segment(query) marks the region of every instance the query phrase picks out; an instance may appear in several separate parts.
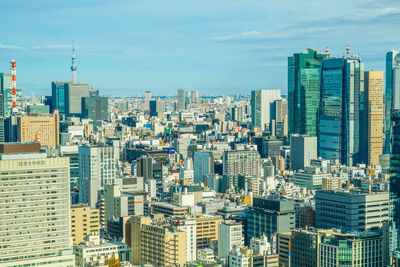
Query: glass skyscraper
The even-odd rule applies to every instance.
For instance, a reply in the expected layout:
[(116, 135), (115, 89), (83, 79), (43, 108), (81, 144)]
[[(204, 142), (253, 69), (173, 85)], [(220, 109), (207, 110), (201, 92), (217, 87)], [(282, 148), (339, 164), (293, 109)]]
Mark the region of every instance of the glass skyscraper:
[(364, 107), (363, 103), (364, 95), (364, 65), (359, 57), (352, 57), (350, 58), (332, 58), (323, 61), (321, 80), (321, 95), (319, 129), (319, 155), (324, 158), (330, 160), (338, 160), (343, 164), (351, 166), (359, 162), (359, 155), (360, 134), (360, 130), (364, 123), (363, 113)]
[(288, 98), (289, 134), (299, 133), (300, 134), (306, 134), (312, 136), (317, 136), (318, 126), (318, 113), (320, 98), (320, 83), (321, 67), (322, 61), (325, 55), (321, 53), (317, 53), (316, 49), (307, 49), (307, 51), (294, 54), (293, 57), (288, 57)]

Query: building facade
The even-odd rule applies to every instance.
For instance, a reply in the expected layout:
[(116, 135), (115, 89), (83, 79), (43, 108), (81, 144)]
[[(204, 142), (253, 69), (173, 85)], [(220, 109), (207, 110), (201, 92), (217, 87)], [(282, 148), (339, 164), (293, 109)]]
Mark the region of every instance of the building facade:
[(71, 205), (71, 235), (73, 240), (73, 244), (75, 245), (79, 244), (85, 240), (85, 236), (94, 235), (100, 235), (100, 223), (99, 210), (91, 208), (89, 206), (81, 204)]
[(252, 127), (258, 129), (262, 131), (269, 130), (270, 123), (271, 119), (271, 104), (272, 102), (281, 98), (281, 93), (279, 89), (275, 90), (253, 90), (251, 93), (251, 101)]

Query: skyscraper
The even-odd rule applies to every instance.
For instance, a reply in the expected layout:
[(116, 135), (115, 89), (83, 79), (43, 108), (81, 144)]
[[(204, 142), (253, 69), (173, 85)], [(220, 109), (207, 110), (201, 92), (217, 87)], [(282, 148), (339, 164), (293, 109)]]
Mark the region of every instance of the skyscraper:
[(251, 99), (252, 121), (252, 127), (263, 131), (265, 130), (269, 130), (271, 118), (271, 103), (276, 100), (281, 98), (281, 93), (279, 88), (275, 90), (253, 90), (251, 93)]
[(177, 111), (185, 110), (186, 108), (185, 93), (185, 89), (181, 88), (179, 88), (178, 91), (178, 96)]
[(307, 51), (295, 54), (291, 57), (288, 58), (288, 106), (289, 134), (297, 133), (302, 134), (306, 134), (312, 136), (317, 136), (318, 126), (318, 113), (320, 98), (320, 78), (322, 61), (325, 55), (316, 51), (316, 49), (307, 49)]
[(296, 171), (300, 169), (304, 170), (304, 167), (310, 166), (311, 159), (317, 159), (317, 137), (313, 136), (314, 137), (302, 135), (292, 134), (290, 142), (291, 142), (290, 147), (291, 149), (290, 154), (291, 170)]
[(151, 91), (147, 91), (145, 92), (144, 105), (144, 110), (147, 111), (149, 110), (150, 106), (150, 104), (149, 103), (152, 97)]
[(319, 155), (324, 158), (330, 160), (339, 160), (341, 164), (352, 165), (359, 163), (360, 129), (364, 122), (363, 115), (363, 104), (364, 98), (363, 94), (364, 90), (364, 65), (359, 57), (354, 56), (345, 58), (331, 58), (323, 61), (322, 70), (321, 97), (319, 127)]
[(368, 146), (360, 145), (360, 157), (367, 157), (361, 161), (371, 165), (375, 165), (379, 164), (379, 157), (383, 152), (383, 122), (384, 118), (383, 95), (383, 71), (366, 71), (364, 76), (365, 80), (365, 115), (365, 123), (366, 129), (361, 129), (364, 133), (366, 140)]
[(80, 117), (82, 114), (82, 97), (89, 97), (89, 84), (80, 83), (60, 82), (52, 82), (52, 110), (58, 109), (61, 115), (62, 113), (66, 117), (71, 117), (76, 116)]
[(10, 144), (14, 147), (8, 151), (20, 151), (22, 154), (0, 154), (0, 194), (1, 198), (0, 207), (0, 242), (1, 246), (0, 261), (1, 266), (40, 266), (44, 265), (53, 266), (75, 266), (70, 233), (70, 207), (69, 186), (69, 158), (47, 158), (46, 153), (38, 153), (40, 145), (35, 153), (32, 149), (24, 149), (37, 144)]
[[(392, 51), (387, 53), (387, 57), (394, 57), (393, 61), (387, 61), (386, 84), (386, 99), (390, 93), (391, 101), (389, 105), (386, 101), (386, 108), (390, 105), (390, 123), (389, 132), (385, 133), (387, 139), (387, 133), (391, 134), (390, 166), (392, 176), (390, 179), (390, 186), (391, 216), (391, 220), (394, 224), (392, 230), (396, 230), (398, 237), (400, 233), (400, 51)], [(391, 82), (390, 85), (390, 89), (388, 92), (388, 78)], [(399, 241), (397, 238), (397, 245), (399, 248)], [(390, 72), (390, 75), (387, 73)], [(385, 148), (386, 152), (387, 148)]]
[[(396, 81), (394, 75), (395, 69), (400, 66), (400, 50), (392, 50), (386, 53), (386, 71), (385, 76), (386, 74), (385, 85), (385, 136), (384, 153), (388, 155), (391, 151), (391, 128), (392, 124), (390, 115), (392, 108), (392, 103), (393, 99), (392, 95), (395, 94), (399, 95), (400, 86), (396, 87), (396, 84), (400, 84), (399, 80)], [(396, 79), (400, 79), (398, 75)]]

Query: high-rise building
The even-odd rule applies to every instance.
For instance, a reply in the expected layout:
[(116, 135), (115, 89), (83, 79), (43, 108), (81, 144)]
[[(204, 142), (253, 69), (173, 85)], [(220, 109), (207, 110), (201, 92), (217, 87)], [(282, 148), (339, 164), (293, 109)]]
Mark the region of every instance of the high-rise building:
[(274, 101), (271, 105), (271, 127), (270, 131), (271, 135), (281, 138), (288, 136), (288, 104), (286, 99), (279, 99)]
[(49, 148), (56, 148), (57, 145), (59, 145), (59, 115), (58, 110), (54, 110), (52, 116), (40, 116), (18, 117), (18, 124), (17, 138), (18, 142), (33, 142), (35, 141), (41, 143), (41, 145), (46, 146)]
[(230, 251), (236, 246), (243, 246), (242, 226), (243, 227), (241, 223), (230, 220), (226, 220), (228, 221), (223, 221), (219, 223), (218, 228), (218, 256), (221, 258), (227, 259)]
[(82, 114), (82, 97), (89, 97), (89, 84), (80, 83), (62, 82), (52, 82), (52, 106), (51, 104), (52, 111), (58, 109), (61, 115), (62, 113), (66, 117), (73, 117), (75, 116), (80, 117)]
[(173, 224), (176, 229), (182, 231), (186, 233), (186, 260), (187, 262), (191, 262), (196, 260), (197, 256), (196, 235), (197, 237), (196, 230), (196, 221), (193, 219), (188, 219), (177, 219), (173, 221)]
[(195, 218), (196, 222), (196, 239), (197, 249), (199, 249), (206, 248), (210, 246), (210, 242), (213, 241), (218, 240), (218, 226), (221, 221), (222, 221), (222, 217), (221, 216), (217, 216), (205, 215), (207, 216), (202, 216)]
[(359, 155), (360, 139), (360, 126), (364, 125), (363, 101), (364, 85), (364, 65), (359, 57), (352, 56), (347, 58), (332, 58), (324, 60), (322, 66), (321, 98), (320, 109), (319, 132), (319, 156), (325, 159), (332, 160), (339, 160), (340, 163), (352, 166), (358, 163), (360, 159)]
[(251, 93), (251, 99), (252, 121), (252, 127), (258, 129), (262, 131), (266, 130), (270, 130), (271, 112), (271, 104), (272, 102), (281, 98), (281, 93), (279, 89), (274, 90), (253, 90)]
[(317, 137), (313, 136), (310, 136), (294, 134), (295, 135), (291, 135), (290, 143), (290, 161), (292, 170), (296, 171), (300, 169), (304, 170), (304, 168), (310, 166), (311, 159), (317, 159)]
[(260, 171), (261, 165), (260, 156), (257, 151), (253, 150), (240, 150), (238, 151), (225, 151), (222, 156), (223, 166), (223, 174), (226, 175), (239, 175), (239, 174), (247, 176), (253, 176), (257, 177), (260, 175)]
[(86, 118), (94, 120), (107, 121), (108, 119), (108, 98), (109, 97), (99, 96), (99, 91), (95, 91), (90, 97), (82, 97), (82, 118)]
[(295, 54), (291, 57), (288, 58), (288, 106), (289, 134), (306, 134), (312, 136), (317, 136), (318, 132), (318, 114), (320, 99), (320, 78), (322, 61), (325, 55), (316, 51), (316, 49), (307, 49), (307, 51)]
[(149, 110), (150, 106), (149, 104), (152, 98), (152, 94), (151, 91), (147, 91), (145, 92), (144, 103), (144, 110), (147, 111)]
[[(365, 83), (365, 88), (364, 92), (365, 96), (365, 111), (366, 115), (365, 124), (365, 129), (362, 129), (366, 142), (360, 141), (364, 144), (360, 146), (360, 156), (364, 159), (361, 161), (371, 165), (378, 165), (380, 156), (383, 152), (383, 123), (384, 119), (383, 88), (383, 71), (366, 71), (364, 75)], [(367, 146), (363, 145), (367, 142)]]
[(203, 180), (204, 176), (208, 176), (208, 175), (213, 173), (213, 154), (210, 152), (204, 152), (198, 151), (194, 153), (193, 161), (194, 165), (194, 183), (199, 183), (203, 182)]
[(179, 88), (178, 91), (178, 98), (177, 107), (177, 111), (181, 111), (186, 109), (185, 93), (185, 89), (181, 88)]
[(75, 245), (79, 244), (84, 241), (85, 236), (92, 235), (99, 235), (100, 231), (99, 210), (91, 208), (89, 206), (81, 204), (76, 204), (71, 206), (71, 235), (73, 240), (73, 244)]
[(137, 172), (137, 176), (142, 177), (144, 178), (144, 182), (145, 182), (149, 179), (153, 179), (153, 160), (152, 158), (147, 156), (142, 156), (144, 157), (140, 157), (137, 161), (137, 169), (136, 167)]
[(392, 95), (394, 94), (398, 96), (400, 95), (400, 75), (396, 75), (395, 73), (400, 66), (400, 49), (398, 50), (392, 50), (386, 53), (386, 60), (385, 83), (385, 135), (384, 154), (388, 154), (391, 153), (391, 130), (392, 122), (391, 117), (392, 103), (394, 99)]
[(150, 106), (150, 116), (159, 116), (159, 117), (163, 115), (165, 111), (165, 102), (160, 100), (150, 100), (149, 104)]
[(2, 101), (0, 105), (2, 105), (3, 112), (4, 117), (8, 117), (12, 115), (14, 113), (19, 114), (21, 111), (22, 91), (20, 88), (16, 88), (15, 100), (17, 105), (13, 108), (12, 79), (12, 73), (4, 72), (6, 73), (0, 73), (0, 94), (2, 94)]
[(294, 201), (289, 199), (272, 197), (268, 198), (264, 197), (255, 197), (253, 200), (253, 205), (248, 212), (246, 241), (247, 241), (254, 237), (256, 238), (260, 238), (264, 235), (270, 237), (274, 234), (291, 231), (295, 229)]
[(0, 154), (0, 223), (1, 227), (0, 232), (0, 266), (37, 266), (41, 265), (62, 266), (74, 266), (74, 256), (72, 252), (72, 246), (70, 228), (69, 169), (69, 158), (47, 158), (46, 153), (33, 153), (29, 150), (23, 149), (26, 144), (11, 144), (13, 147), (12, 151), (26, 152), (21, 154)]
[(384, 222), (389, 221), (389, 192), (373, 192), (370, 194), (357, 191), (352, 191), (348, 192), (344, 191), (316, 191), (315, 200), (315, 221), (316, 227), (326, 229), (335, 228), (340, 229), (344, 232), (361, 231), (366, 231), (375, 228), (382, 228)]
[(79, 189), (79, 197), (80, 203), (88, 204), (92, 208), (99, 208), (99, 203), (101, 196), (105, 184), (112, 184), (115, 182), (116, 172), (113, 147), (107, 146), (82, 146), (78, 148), (79, 166), (79, 177), (78, 181)]

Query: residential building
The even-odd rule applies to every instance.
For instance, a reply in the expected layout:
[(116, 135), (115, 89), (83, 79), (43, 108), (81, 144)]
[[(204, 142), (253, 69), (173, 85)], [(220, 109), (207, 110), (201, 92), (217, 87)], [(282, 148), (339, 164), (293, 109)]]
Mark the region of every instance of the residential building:
[(199, 249), (206, 248), (210, 246), (210, 241), (213, 241), (218, 240), (218, 226), (221, 221), (222, 221), (222, 217), (220, 216), (204, 215), (195, 218), (196, 222), (196, 239), (197, 249)]
[(131, 220), (132, 246), (132, 262), (134, 265), (151, 264), (158, 266), (183, 266), (186, 262), (187, 257), (186, 248), (186, 231), (181, 231), (164, 221), (152, 221), (150, 217), (137, 216), (133, 216)]
[(173, 221), (173, 225), (177, 230), (182, 231), (186, 233), (186, 261), (189, 262), (196, 261), (197, 257), (197, 247), (196, 242), (197, 238), (196, 229), (196, 220), (195, 220), (191, 218), (187, 218), (183, 219), (177, 219)]
[(260, 156), (257, 151), (253, 150), (241, 150), (237, 151), (225, 151), (222, 156), (223, 164), (223, 175), (237, 175), (239, 174), (249, 176), (254, 176), (258, 177), (260, 174), (261, 165)]
[(46, 146), (48, 148), (56, 148), (57, 145), (59, 145), (59, 114), (56, 109), (51, 116), (38, 116), (22, 117), (18, 117), (18, 125), (17, 138), (18, 142), (40, 142), (42, 146)]
[(76, 204), (71, 206), (71, 235), (73, 240), (73, 244), (75, 245), (79, 244), (84, 241), (85, 237), (91, 235), (100, 235), (100, 223), (99, 210), (91, 208), (87, 205), (80, 204)]
[(317, 136), (318, 132), (318, 113), (320, 101), (321, 67), (323, 59), (327, 56), (321, 53), (318, 53), (316, 49), (307, 49), (306, 51), (294, 54), (294, 55), (288, 58), (288, 108), (289, 134), (304, 134), (312, 136)]

